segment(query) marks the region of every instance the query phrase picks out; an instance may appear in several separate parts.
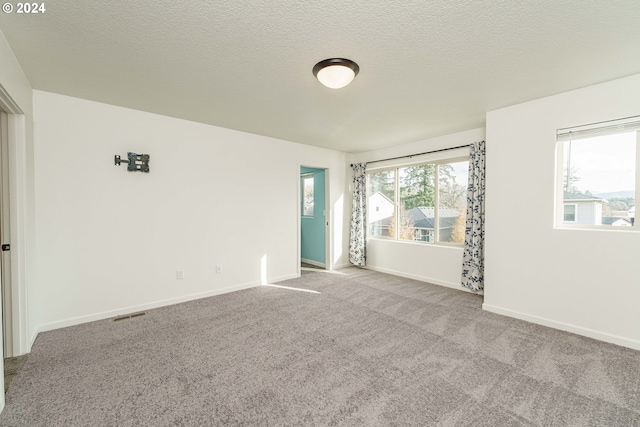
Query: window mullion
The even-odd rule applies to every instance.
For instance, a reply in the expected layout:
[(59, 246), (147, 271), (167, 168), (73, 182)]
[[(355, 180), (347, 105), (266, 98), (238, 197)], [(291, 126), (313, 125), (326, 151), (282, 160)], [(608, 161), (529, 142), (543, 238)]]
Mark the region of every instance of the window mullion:
[(557, 154), (558, 164), (556, 165), (557, 169), (556, 169), (558, 178), (556, 180), (556, 211), (556, 226), (561, 225), (564, 221), (564, 193), (565, 187), (563, 182), (564, 180), (564, 143), (557, 143)]

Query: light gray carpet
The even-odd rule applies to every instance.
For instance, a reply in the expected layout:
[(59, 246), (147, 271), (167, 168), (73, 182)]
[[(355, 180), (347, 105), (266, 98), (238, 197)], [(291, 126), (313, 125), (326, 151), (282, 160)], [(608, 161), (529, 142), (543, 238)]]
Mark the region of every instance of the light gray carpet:
[(22, 365), (28, 356), (23, 354), (22, 356), (12, 357), (4, 359), (4, 378), (5, 394), (8, 389), (13, 379), (17, 374), (21, 368)]
[(315, 293), (272, 287), (261, 287), (154, 310), (146, 316), (118, 322), (101, 321), (40, 334), (27, 361), (9, 389), (6, 408), (0, 417), (0, 426), (206, 426), (210, 425), (319, 426), (383, 425), (562, 426), (640, 426), (640, 352), (481, 311), (481, 296), (351, 267), (341, 271), (347, 275), (316, 273), (278, 284), (319, 292)]

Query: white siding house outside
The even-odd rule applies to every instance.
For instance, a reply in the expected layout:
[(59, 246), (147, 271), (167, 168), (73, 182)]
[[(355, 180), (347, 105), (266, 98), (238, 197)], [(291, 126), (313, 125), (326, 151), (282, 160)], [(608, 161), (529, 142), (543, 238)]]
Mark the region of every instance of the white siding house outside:
[(383, 223), (383, 220), (394, 216), (394, 203), (385, 195), (378, 191), (369, 197), (368, 200), (367, 222), (369, 226), (369, 230), (368, 231), (370, 235), (383, 235), (388, 236), (389, 232), (389, 225), (390, 221)]
[(586, 195), (579, 193), (572, 193), (564, 192), (564, 223), (572, 224), (591, 225), (602, 225), (602, 207), (604, 200), (600, 198)]
[(603, 216), (603, 205), (608, 202), (604, 199), (579, 193), (572, 193), (564, 192), (563, 209), (563, 223), (568, 224), (593, 225), (602, 225), (618, 227), (628, 227), (633, 226), (635, 211), (635, 207), (631, 208), (627, 213), (628, 217), (612, 216)]
[(629, 219), (613, 217), (603, 217), (602, 225), (607, 225), (619, 227), (631, 227), (632, 223)]

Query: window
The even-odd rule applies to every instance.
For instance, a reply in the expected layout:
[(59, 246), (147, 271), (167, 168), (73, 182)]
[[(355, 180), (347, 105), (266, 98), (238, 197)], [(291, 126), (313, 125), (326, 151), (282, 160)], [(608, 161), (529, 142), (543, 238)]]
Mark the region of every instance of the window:
[(468, 179), (468, 160), (442, 164), (439, 168), (439, 216), (440, 220), (438, 224), (438, 241), (450, 243), (464, 243), (466, 222), (466, 207)]
[(424, 243), (462, 244), (464, 240), (466, 213), (466, 196), (468, 177), (468, 157), (403, 166), (387, 169), (367, 172), (368, 216), (368, 237), (384, 237), (396, 240)]
[(314, 179), (313, 174), (306, 174), (301, 176), (303, 197), (302, 198), (302, 216), (309, 217), (314, 217)]
[(576, 211), (577, 205), (575, 204), (564, 204), (564, 222), (576, 222)]
[(368, 185), (367, 189), (368, 199), (367, 203), (368, 209), (368, 234), (371, 236), (389, 236), (392, 229), (391, 224), (393, 220), (395, 209), (395, 172), (388, 170), (378, 172), (368, 173), (367, 179)]
[(558, 208), (556, 226), (570, 228), (635, 229), (634, 222), (636, 191), (639, 187), (638, 166), (640, 131), (640, 117), (558, 130), (557, 136), (558, 145), (557, 204)]

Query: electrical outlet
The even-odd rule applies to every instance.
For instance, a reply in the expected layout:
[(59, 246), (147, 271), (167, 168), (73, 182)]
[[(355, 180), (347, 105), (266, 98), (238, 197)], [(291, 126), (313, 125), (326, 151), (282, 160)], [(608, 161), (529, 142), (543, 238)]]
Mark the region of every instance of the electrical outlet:
[(216, 274), (218, 274), (222, 273), (222, 265), (218, 264), (217, 266), (216, 264)]
[(184, 277), (184, 270), (177, 270), (176, 273), (176, 279), (178, 280), (182, 280)]

